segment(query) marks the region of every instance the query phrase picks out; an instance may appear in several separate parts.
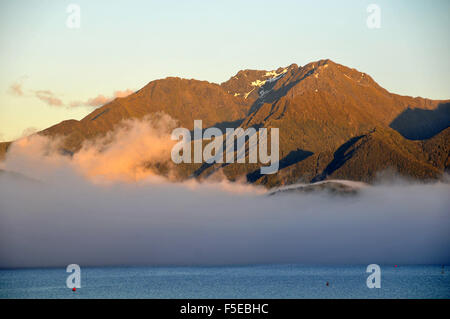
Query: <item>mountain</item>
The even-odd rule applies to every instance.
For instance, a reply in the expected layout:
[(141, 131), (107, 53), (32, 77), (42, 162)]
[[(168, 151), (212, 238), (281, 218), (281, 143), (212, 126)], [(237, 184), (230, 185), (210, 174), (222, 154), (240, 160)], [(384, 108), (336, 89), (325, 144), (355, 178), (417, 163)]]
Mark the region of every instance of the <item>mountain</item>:
[[(275, 175), (260, 175), (258, 164), (186, 164), (178, 166), (179, 176), (204, 178), (220, 170), (230, 181), (245, 176), (249, 182), (265, 185), (269, 187), (330, 179), (349, 179), (371, 183), (382, 170), (393, 170), (402, 175), (420, 179), (438, 178), (449, 166), (449, 147), (450, 101), (408, 97), (391, 93), (377, 84), (369, 75), (328, 60), (320, 60), (301, 67), (295, 64), (275, 70), (242, 70), (221, 85), (203, 81), (169, 78), (153, 81), (129, 96), (117, 99), (100, 107), (81, 120), (64, 121), (38, 133), (50, 136), (65, 135), (64, 148), (71, 153), (76, 152), (84, 141), (103, 135), (124, 119), (139, 118), (151, 113), (164, 112), (177, 119), (182, 127), (193, 129), (193, 120), (203, 119), (203, 127), (280, 128), (280, 171)], [(5, 153), (9, 144), (2, 143), (0, 147), (0, 153)]]
[(127, 97), (119, 98), (96, 109), (80, 121), (73, 120), (65, 121), (44, 130), (42, 134), (53, 136), (62, 135), (67, 136), (65, 147), (72, 152), (77, 152), (84, 140), (93, 138), (112, 130), (116, 124), (125, 119), (132, 118), (141, 118), (150, 113), (163, 112), (178, 120), (182, 127), (193, 128), (194, 119), (202, 119), (205, 126), (217, 126), (221, 123), (228, 123), (244, 117), (248, 111), (248, 105), (242, 99), (229, 95), (218, 85), (204, 81), (180, 79), (180, 78), (171, 77), (150, 82), (143, 88)]

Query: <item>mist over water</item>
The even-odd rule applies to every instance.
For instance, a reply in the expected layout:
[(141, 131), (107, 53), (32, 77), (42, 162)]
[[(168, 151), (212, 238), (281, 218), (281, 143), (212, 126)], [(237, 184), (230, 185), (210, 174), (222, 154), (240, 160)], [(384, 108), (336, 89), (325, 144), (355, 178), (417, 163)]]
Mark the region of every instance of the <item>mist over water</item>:
[[(336, 264), (441, 264), (450, 262), (450, 186), (446, 183), (421, 184), (398, 181), (363, 188), (357, 196), (335, 196), (325, 193), (291, 194), (267, 197), (265, 189), (245, 184), (217, 181), (175, 183), (144, 170), (138, 164), (147, 161), (146, 154), (159, 159), (160, 152), (171, 151), (164, 144), (168, 134), (153, 136), (149, 141), (129, 139), (130, 143), (120, 144), (116, 136), (130, 137), (123, 132), (109, 137), (110, 143), (101, 153), (94, 148), (97, 144), (84, 145), (79, 157), (68, 158), (55, 152), (51, 141), (38, 137), (13, 145), (3, 166), (3, 170), (20, 172), (27, 177), (6, 173), (0, 174), (0, 267), (24, 267), (63, 266), (73, 263), (83, 266), (104, 265), (212, 265), (273, 263)], [(135, 155), (136, 160), (121, 156), (120, 147)], [(130, 128), (140, 136), (139, 128), (130, 124)], [(147, 153), (139, 151), (144, 147), (154, 148)]]
[(2, 176), (0, 180), (0, 267), (58, 266), (76, 263), (83, 265), (230, 264), (271, 263), (400, 263), (427, 264), (448, 263), (450, 259), (450, 241), (449, 186), (444, 184), (426, 185), (376, 186), (363, 190), (360, 195), (353, 197), (338, 197), (325, 194), (286, 195), (269, 197), (247, 191), (239, 194), (228, 191), (234, 185), (216, 184), (179, 184), (144, 182), (133, 184), (119, 183), (102, 187), (88, 182), (61, 179), (59, 183), (46, 184)]

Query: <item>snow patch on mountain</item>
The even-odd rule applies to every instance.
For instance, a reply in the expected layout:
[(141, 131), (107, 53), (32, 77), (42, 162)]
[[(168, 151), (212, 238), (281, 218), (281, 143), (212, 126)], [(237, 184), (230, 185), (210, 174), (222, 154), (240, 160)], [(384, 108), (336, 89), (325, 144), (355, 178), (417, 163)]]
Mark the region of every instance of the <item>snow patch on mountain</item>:
[(356, 181), (346, 180), (331, 179), (317, 182), (309, 184), (301, 184), (299, 183), (281, 187), (269, 192), (268, 195), (272, 195), (285, 193), (300, 192), (298, 193), (317, 191), (319, 192), (324, 191), (330, 191), (337, 194), (357, 194), (361, 190), (370, 186), (365, 183)]
[(255, 80), (257, 81), (253, 81), (251, 84), (251, 86), (255, 86), (259, 87), (263, 86), (266, 82), (266, 80), (263, 81), (259, 80)]
[(278, 76), (287, 72), (287, 71), (286, 67), (281, 73), (277, 73), (276, 71), (272, 71), (266, 72), (265, 76), (268, 77), (268, 76), (272, 76), (273, 78), (278, 77)]

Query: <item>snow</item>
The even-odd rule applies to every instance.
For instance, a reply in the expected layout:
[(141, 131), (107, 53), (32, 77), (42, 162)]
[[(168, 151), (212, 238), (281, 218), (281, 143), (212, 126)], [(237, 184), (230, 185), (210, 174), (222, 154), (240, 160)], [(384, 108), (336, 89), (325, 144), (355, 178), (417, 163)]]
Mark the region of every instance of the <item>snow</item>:
[(255, 88), (254, 88), (243, 96), (245, 97), (243, 98), (247, 99), (248, 95), (253, 92)]
[[(256, 87), (260, 88), (265, 85), (265, 84), (270, 83), (277, 81), (282, 77), (284, 76), (287, 71), (287, 69), (283, 69), (283, 71), (279, 73), (275, 71), (270, 71), (266, 72), (264, 76), (267, 77), (272, 77), (265, 80), (261, 80), (257, 79), (257, 80), (251, 82), (251, 86), (255, 87), (250, 91), (244, 94), (244, 98), (247, 99), (248, 96), (253, 92)], [(262, 90), (258, 93), (260, 93), (260, 97), (262, 97), (268, 93), (269, 91)], [(237, 96), (237, 93), (235, 93), (235, 96)]]
[(308, 184), (300, 183), (292, 184), (287, 186), (279, 187), (271, 191), (271, 192), (275, 192), (279, 190), (282, 190), (295, 189), (299, 187), (303, 187), (311, 185), (317, 185), (329, 183), (337, 183), (351, 187), (355, 189), (360, 189), (364, 188), (369, 187), (369, 184), (362, 182), (348, 180), (330, 179), (331, 180), (326, 180)]
[(263, 86), (266, 82), (264, 79), (264, 81), (256, 80), (255, 82), (254, 80), (251, 84), (252, 86), (256, 86), (259, 87)]
[[(268, 83), (272, 83), (277, 81), (285, 75), (287, 71), (287, 69), (282, 69), (284, 70), (280, 73), (276, 73), (276, 71), (274, 71), (266, 72), (265, 76), (273, 76), (273, 77), (266, 80), (257, 80), (252, 82), (251, 84), (252, 86), (261, 88), (263, 86)], [(261, 98), (271, 91), (269, 90), (260, 90), (259, 93), (259, 98)], [(249, 97), (248, 96), (254, 89), (246, 94), (245, 93), (245, 98)]]
[(266, 72), (265, 76), (268, 77), (268, 76), (277, 77), (282, 74), (286, 73), (287, 71), (287, 69), (282, 69), (284, 70), (280, 73), (276, 73), (276, 71), (272, 71)]

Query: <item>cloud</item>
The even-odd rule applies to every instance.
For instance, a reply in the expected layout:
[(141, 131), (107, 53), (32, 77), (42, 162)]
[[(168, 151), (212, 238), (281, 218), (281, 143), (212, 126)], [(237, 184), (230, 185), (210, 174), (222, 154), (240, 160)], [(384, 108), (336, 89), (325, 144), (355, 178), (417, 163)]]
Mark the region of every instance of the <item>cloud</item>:
[(171, 145), (167, 134), (175, 123), (166, 114), (141, 119), (125, 121), (113, 132), (97, 140), (85, 143), (79, 153), (71, 157), (60, 155), (59, 148), (63, 140), (36, 135), (15, 142), (8, 153), (2, 168), (23, 175), (0, 173), (0, 267), (64, 266), (71, 263), (83, 265), (201, 265), (280, 263), (347, 264), (391, 263), (400, 264), (438, 264), (450, 262), (450, 201), (448, 197), (450, 187), (447, 183), (422, 184), (390, 182), (364, 188), (359, 195), (342, 197), (321, 193), (291, 194), (276, 196), (265, 196), (265, 190), (248, 184), (217, 180), (175, 182), (169, 177), (155, 176), (150, 164), (164, 162)]
[(23, 88), (23, 84), (20, 82), (15, 82), (11, 84), (9, 88), (9, 93), (10, 93), (17, 96), (22, 96), (24, 95)]
[(8, 90), (10, 94), (21, 97), (28, 96), (33, 96), (37, 98), (47, 104), (51, 106), (63, 107), (61, 106), (76, 107), (82, 106), (97, 107), (103, 105), (117, 98), (125, 97), (135, 92), (131, 89), (119, 90), (114, 91), (112, 96), (106, 96), (100, 93), (98, 96), (90, 98), (84, 101), (79, 100), (66, 103), (53, 92), (50, 90), (26, 90), (23, 85), (24, 78), (23, 78), (11, 84)]
[(0, 230), (0, 267), (64, 266), (73, 262), (84, 265), (183, 265), (263, 264), (272, 263), (333, 264), (441, 264), (450, 262), (450, 218), (448, 210), (448, 185), (438, 184), (433, 185), (377, 186), (366, 189), (359, 196), (342, 198), (325, 194), (303, 194), (269, 197), (251, 191), (243, 193), (229, 192), (217, 183), (209, 183), (189, 185), (150, 178), (137, 184), (117, 183), (110, 185), (96, 185), (60, 171), (60, 176), (50, 182), (22, 181), (13, 177), (0, 176)]
[(156, 175), (149, 163), (161, 163), (172, 164), (169, 161), (171, 148), (174, 143), (170, 138), (171, 129), (176, 126), (176, 121), (164, 114), (157, 114), (145, 117), (141, 120), (132, 119), (123, 121), (116, 129), (105, 136), (95, 140), (84, 142), (82, 149), (73, 156), (73, 163), (85, 176), (92, 177), (97, 177), (108, 180), (123, 180), (127, 181), (134, 180), (140, 180), (150, 175)]
[(26, 90), (24, 87), (23, 82), (26, 77), (22, 77), (22, 78), (15, 82), (10, 85), (8, 92), (13, 95), (20, 97), (29, 96), (33, 96), (37, 98), (47, 104), (51, 106), (63, 106), (64, 104), (62, 100), (55, 95), (56, 94), (49, 90)]
[(123, 91), (116, 91), (114, 92), (114, 96), (117, 98), (125, 97), (133, 93), (134, 93), (134, 91), (130, 89), (127, 89)]
[(105, 96), (101, 94), (93, 98), (90, 98), (85, 101), (74, 101), (70, 103), (70, 106), (73, 107), (86, 106), (97, 107), (105, 104), (111, 101), (112, 99), (109, 97), (105, 97)]
[(116, 126), (114, 130), (96, 139), (85, 141), (80, 150), (71, 157), (63, 156), (60, 151), (64, 142), (63, 138), (51, 139), (45, 136), (35, 134), (19, 140), (12, 144), (8, 151), (6, 159), (3, 164), (7, 170), (24, 172), (28, 176), (38, 179), (43, 178), (48, 172), (47, 168), (59, 167), (81, 175), (94, 182), (117, 181), (138, 181), (155, 174), (150, 163), (164, 163), (170, 166), (170, 153), (172, 146), (175, 142), (170, 139), (171, 130), (176, 126), (176, 121), (166, 114), (156, 113), (140, 119), (131, 119), (125, 120)]
[(105, 104), (117, 98), (125, 97), (135, 92), (131, 89), (127, 89), (123, 91), (118, 90), (114, 92), (112, 96), (108, 96), (108, 97), (101, 94), (95, 97), (87, 99), (86, 101), (75, 101), (69, 104), (73, 107), (82, 106), (88, 106), (97, 107)]
[(39, 130), (35, 127), (29, 127), (25, 129), (24, 129), (21, 134), (20, 137), (21, 138), (29, 136), (34, 134), (38, 132)]
[(47, 104), (51, 106), (64, 106), (64, 105), (63, 101), (59, 98), (55, 96), (55, 95), (52, 91), (48, 90), (40, 90), (34, 92), (35, 97), (36, 97)]

